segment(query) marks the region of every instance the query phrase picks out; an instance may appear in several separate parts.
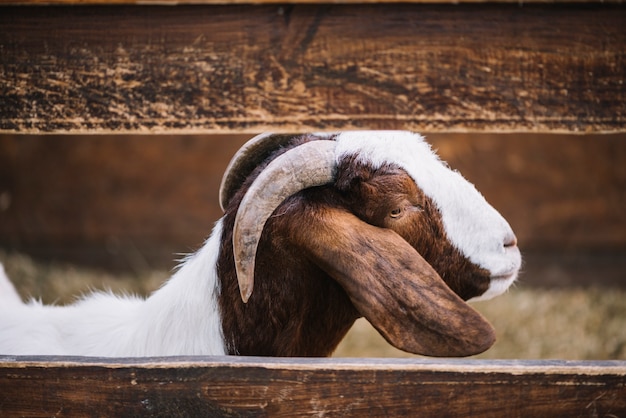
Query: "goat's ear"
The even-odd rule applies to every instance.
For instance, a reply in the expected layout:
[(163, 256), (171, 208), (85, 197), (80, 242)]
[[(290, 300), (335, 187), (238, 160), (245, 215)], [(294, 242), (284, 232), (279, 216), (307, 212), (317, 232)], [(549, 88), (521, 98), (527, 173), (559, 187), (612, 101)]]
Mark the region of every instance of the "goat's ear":
[(393, 231), (364, 223), (352, 214), (341, 209), (324, 209), (315, 215), (315, 228), (300, 228), (294, 235), (294, 244), (307, 253), (310, 258), (342, 285), (356, 308), (391, 344), (402, 350), (417, 354), (433, 356), (466, 356), (480, 353), (489, 348), (495, 341), (495, 331), (483, 316), (468, 305), (450, 289), (423, 257), (403, 239)]

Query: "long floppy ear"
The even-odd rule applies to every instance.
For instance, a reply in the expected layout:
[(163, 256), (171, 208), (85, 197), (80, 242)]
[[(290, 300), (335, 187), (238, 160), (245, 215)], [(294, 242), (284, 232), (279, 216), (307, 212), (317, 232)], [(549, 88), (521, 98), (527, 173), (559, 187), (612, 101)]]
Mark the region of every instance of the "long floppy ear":
[(495, 331), (484, 317), (468, 305), (448, 287), (431, 266), (403, 239), (393, 231), (367, 224), (352, 214), (341, 209), (323, 207), (307, 211), (315, 218), (314, 228), (300, 228), (293, 234), (294, 245), (306, 252), (311, 259), (341, 284), (358, 310), (381, 334), (389, 343), (402, 350), (417, 354), (432, 356), (466, 356), (481, 353), (490, 347), (495, 341)]

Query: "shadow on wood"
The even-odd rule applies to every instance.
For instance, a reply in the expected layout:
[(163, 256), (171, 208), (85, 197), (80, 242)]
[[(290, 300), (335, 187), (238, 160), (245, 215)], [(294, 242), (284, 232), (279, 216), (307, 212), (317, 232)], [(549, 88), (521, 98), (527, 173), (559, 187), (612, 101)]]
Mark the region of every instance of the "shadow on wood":
[[(199, 246), (222, 213), (217, 202), (217, 192), (222, 173), (232, 155), (250, 135), (192, 136), (6, 136), (0, 136), (0, 248), (25, 252), (44, 259), (55, 259), (136, 271), (152, 268), (171, 268), (179, 253), (188, 253)], [(626, 142), (623, 135), (591, 135), (587, 136), (547, 135), (430, 134), (426, 137), (452, 167), (461, 171), (511, 223), (526, 257), (524, 281), (544, 285), (583, 284), (626, 284), (626, 216), (622, 210), (626, 205)]]

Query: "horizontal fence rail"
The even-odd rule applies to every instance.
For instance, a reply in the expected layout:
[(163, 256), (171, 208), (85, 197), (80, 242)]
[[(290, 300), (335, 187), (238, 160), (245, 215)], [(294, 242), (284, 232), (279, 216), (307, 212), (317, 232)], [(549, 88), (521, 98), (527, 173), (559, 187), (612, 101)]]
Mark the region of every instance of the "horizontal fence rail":
[(626, 361), (593, 361), (589, 362), (384, 359), (275, 359), (269, 358), (207, 357), (127, 359), (30, 357), (5, 357), (0, 357), (0, 415), (5, 416), (275, 416), (469, 416), (494, 417), (565, 416), (614, 417), (626, 415)]
[(502, 3), (477, 4), (338, 4), (136, 6), (132, 5), (50, 6), (0, 6), (0, 132), (41, 133), (136, 133), (140, 132), (203, 133), (331, 130), (357, 128), (399, 128), (421, 131), (626, 132), (626, 8), (621, 4), (526, 4), (522, 5)]

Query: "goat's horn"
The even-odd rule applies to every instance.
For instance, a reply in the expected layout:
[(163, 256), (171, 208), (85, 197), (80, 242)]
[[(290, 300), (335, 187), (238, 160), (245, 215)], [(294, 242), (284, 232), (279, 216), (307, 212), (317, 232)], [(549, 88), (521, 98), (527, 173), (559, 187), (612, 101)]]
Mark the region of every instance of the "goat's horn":
[(219, 204), (224, 211), (232, 197), (236, 192), (244, 181), (257, 166), (268, 157), (270, 153), (284, 145), (294, 138), (295, 134), (284, 134), (264, 133), (254, 137), (244, 144), (235, 154), (229, 163), (223, 175), (219, 191)]
[(235, 264), (241, 296), (244, 303), (248, 301), (254, 287), (254, 278), (255, 258), (258, 245), (264, 226), (267, 220), (274, 211), (285, 199), (303, 189), (326, 184), (334, 180), (336, 163), (335, 154), (336, 142), (328, 140), (315, 140), (301, 145), (290, 150), (279, 156), (264, 169), (254, 181), (241, 201), (236, 217), (233, 233), (233, 247)]

